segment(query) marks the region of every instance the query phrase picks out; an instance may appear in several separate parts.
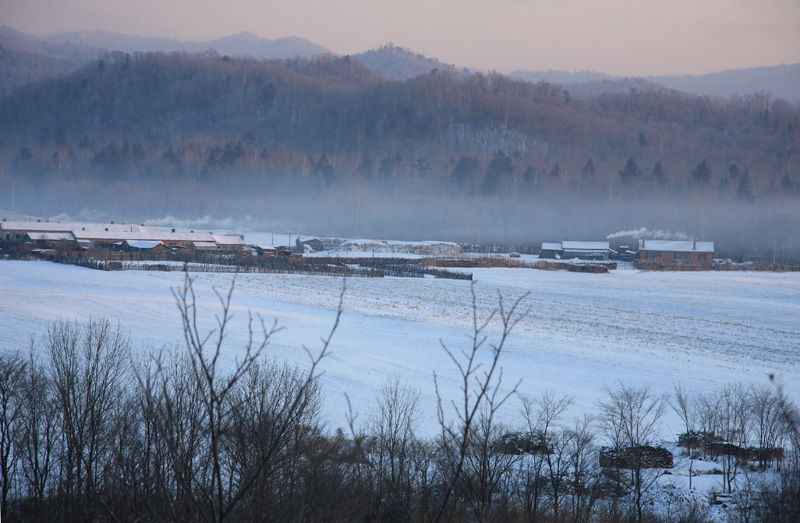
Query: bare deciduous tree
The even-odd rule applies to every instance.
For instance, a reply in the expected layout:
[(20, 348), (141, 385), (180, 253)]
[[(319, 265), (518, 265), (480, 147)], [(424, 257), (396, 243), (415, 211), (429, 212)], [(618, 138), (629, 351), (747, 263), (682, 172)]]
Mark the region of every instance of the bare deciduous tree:
[[(551, 391), (545, 391), (535, 400), (528, 397), (522, 397), (522, 412), (527, 425), (529, 436), (538, 439), (542, 447), (527, 460), (526, 467), (528, 498), (530, 515), (534, 518), (538, 517), (541, 506), (542, 497), (547, 478), (545, 467), (546, 464), (549, 471), (552, 464), (549, 453), (551, 449), (551, 439), (556, 428), (554, 425), (559, 421), (572, 402), (572, 398), (565, 396), (558, 397)], [(552, 489), (552, 478), (550, 476), (550, 485)]]
[(601, 428), (616, 451), (631, 449), (631, 459), (626, 468), (630, 472), (632, 489), (632, 504), (636, 521), (643, 521), (643, 497), (659, 476), (659, 472), (648, 473), (647, 465), (642, 458), (641, 447), (652, 444), (659, 435), (659, 425), (667, 404), (667, 398), (662, 395), (655, 395), (646, 388), (635, 388), (620, 384), (619, 388), (606, 390), (606, 398), (598, 403), (600, 414), (598, 419)]
[[(444, 515), (456, 485), (461, 478), (466, 460), (470, 451), (470, 444), (476, 422), (482, 417), (490, 423), (496, 413), (516, 391), (518, 383), (507, 392), (502, 391), (502, 372), (499, 363), (504, 347), (516, 325), (530, 313), (530, 306), (524, 309), (523, 304), (529, 293), (518, 298), (507, 310), (500, 295), (498, 305), (485, 320), (480, 320), (474, 283), (471, 287), (472, 305), (472, 326), (471, 347), (457, 355), (442, 342), (442, 347), (458, 369), (460, 384), (460, 401), (450, 401), (455, 418), (455, 423), (448, 422), (444, 400), (441, 395), (437, 376), (434, 372), (434, 382), (438, 399), (437, 408), (441, 443), (450, 467), (446, 474), (439, 506), (432, 520), (437, 523)], [(500, 320), (501, 328), (497, 341), (487, 344), (488, 335), (486, 331), (494, 318)], [(490, 358), (484, 371), (479, 357), (480, 351), (487, 345), (490, 352)]]
[(23, 486), (19, 489), (26, 495), (31, 502), (32, 515), (34, 519), (41, 517), (44, 504), (52, 481), (53, 471), (55, 467), (54, 459), (61, 435), (57, 421), (58, 408), (47, 370), (39, 359), (35, 346), (32, 341), (21, 393), (21, 399), (23, 406), (23, 418), (16, 436), (16, 443), (19, 455)]
[(18, 431), (23, 420), (21, 399), (22, 385), (25, 379), (26, 363), (18, 353), (8, 355), (0, 354), (0, 477), (2, 492), (2, 496), (0, 500), (0, 518), (7, 518), (8, 495), (12, 485), (18, 460), (14, 435)]
[(676, 383), (674, 393), (674, 401), (672, 405), (673, 410), (679, 415), (683, 423), (686, 436), (688, 457), (690, 461), (689, 472), (689, 489), (692, 489), (693, 466), (695, 457), (693, 452), (696, 447), (696, 439), (693, 434), (696, 430), (697, 418), (697, 412), (694, 401), (687, 391)]
[(782, 422), (779, 396), (772, 386), (754, 384), (749, 387), (748, 396), (749, 410), (754, 436), (758, 443), (759, 450), (758, 455), (759, 464), (762, 469), (766, 468), (770, 462), (779, 458), (773, 454), (772, 450), (778, 447), (785, 434), (785, 428)]
[[(367, 428), (367, 432), (373, 440), (372, 447), (365, 457), (375, 474), (377, 482), (376, 487), (377, 512), (390, 519), (411, 519), (414, 511), (416, 493), (420, 488), (419, 468), (415, 466), (415, 457), (422, 449), (422, 442), (416, 437), (416, 430), (420, 420), (419, 403), (419, 392), (403, 384), (396, 378), (383, 386), (375, 408), (371, 413)], [(351, 413), (349, 420), (352, 432), (354, 419)], [(361, 447), (363, 438), (354, 438)]]
[(51, 378), (59, 408), (60, 423), (64, 444), (61, 459), (63, 497), (67, 516), (77, 520), (87, 518), (91, 511), (90, 500), (94, 498), (100, 485), (104, 464), (108, 462), (112, 449), (113, 433), (115, 429), (113, 411), (115, 405), (124, 394), (124, 378), (130, 358), (130, 343), (118, 328), (112, 328), (109, 321), (91, 319), (84, 326), (59, 320), (48, 328), (46, 347), (50, 361)]
[[(201, 443), (205, 469), (199, 472), (203, 479), (184, 486), (192, 493), (194, 502), (211, 521), (222, 522), (228, 517), (262, 474), (264, 470), (309, 405), (318, 365), (326, 355), (342, 314), (345, 287), (343, 284), (334, 324), (327, 338), (322, 338), (322, 347), (316, 354), (306, 347), (310, 365), (304, 375), (296, 378), (289, 389), (290, 395), (279, 400), (280, 412), (273, 412), (272, 426), (259, 436), (268, 438), (266, 446), (258, 450), (246, 466), (237, 468), (226, 462), (225, 443), (234, 430), (236, 407), (259, 401), (258, 395), (269, 392), (263, 389), (275, 375), (260, 374), (259, 363), (272, 336), (280, 330), (276, 322), (268, 329), (262, 318), (258, 318), (259, 333), (255, 333), (252, 316), (248, 324), (248, 339), (232, 364), (223, 360), (224, 343), (231, 316), (231, 302), (235, 280), (225, 295), (214, 291), (221, 308), (215, 329), (204, 332), (198, 320), (197, 302), (191, 278), (187, 275), (183, 287), (174, 291), (182, 322), (192, 382), (201, 406)], [(249, 375), (250, 387), (238, 387)]]
[(721, 458), (724, 486), (728, 493), (732, 493), (737, 474), (742, 450), (746, 445), (748, 437), (749, 427), (748, 399), (747, 390), (740, 384), (732, 384), (724, 387), (716, 396), (716, 408), (718, 419), (717, 429), (715, 433), (722, 441)]

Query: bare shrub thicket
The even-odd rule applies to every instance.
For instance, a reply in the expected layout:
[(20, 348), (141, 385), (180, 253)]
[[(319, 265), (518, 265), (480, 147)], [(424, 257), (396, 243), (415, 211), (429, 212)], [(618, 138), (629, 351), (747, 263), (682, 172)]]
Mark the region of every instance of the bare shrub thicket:
[[(122, 331), (101, 318), (82, 323), (54, 322), (27, 353), (0, 353), (0, 457), (2, 521), (410, 521), (530, 521), (587, 523), (594, 521), (704, 521), (703, 508), (693, 504), (658, 514), (652, 502), (657, 480), (666, 468), (637, 451), (660, 442), (659, 424), (668, 400), (648, 390), (620, 384), (599, 400), (596, 417), (566, 419), (572, 399), (544, 391), (540, 396), (517, 398), (517, 384), (503, 384), (500, 358), (517, 324), (528, 314), (525, 296), (507, 308), (500, 298), (494, 311), (480, 318), (473, 288), (471, 339), (463, 347), (442, 347), (452, 362), (459, 395), (436, 401), (438, 434), (428, 438), (418, 434), (424, 412), (419, 393), (397, 379), (387, 381), (361, 423), (356, 412), (349, 415), (350, 434), (326, 429), (321, 417), (322, 391), (318, 377), (342, 311), (341, 299), (331, 332), (316, 349), (307, 349), (309, 364), (302, 370), (269, 359), (269, 342), (281, 328), (250, 317), (248, 338), (243, 347), (228, 347), (233, 287), (218, 295), (219, 312), (212, 330), (205, 327), (190, 279), (175, 294), (185, 337), (181, 346), (138, 354)], [(689, 454), (717, 460), (724, 469), (724, 490), (732, 490), (731, 521), (797, 521), (800, 514), (799, 414), (778, 387), (732, 385), (703, 395), (677, 387), (673, 407), (682, 417)], [(497, 421), (501, 408), (513, 410), (517, 399), (521, 405), (518, 425), (507, 426)], [(603, 467), (598, 455), (602, 444), (617, 452)], [(440, 371), (432, 378), (439, 391), (446, 376)]]

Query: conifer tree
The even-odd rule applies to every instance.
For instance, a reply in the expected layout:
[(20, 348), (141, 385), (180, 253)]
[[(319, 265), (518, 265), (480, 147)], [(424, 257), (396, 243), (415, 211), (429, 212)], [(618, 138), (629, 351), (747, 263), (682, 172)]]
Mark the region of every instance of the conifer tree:
[(751, 204), (755, 203), (755, 196), (753, 192), (752, 184), (750, 180), (748, 171), (746, 169), (740, 177), (735, 196), (736, 199)]
[(638, 179), (641, 174), (641, 172), (635, 160), (631, 157), (629, 157), (623, 170), (619, 171), (619, 175), (624, 184), (630, 184), (633, 180)]
[(712, 173), (711, 169), (706, 160), (704, 158), (692, 171), (692, 184), (707, 184), (710, 182)]

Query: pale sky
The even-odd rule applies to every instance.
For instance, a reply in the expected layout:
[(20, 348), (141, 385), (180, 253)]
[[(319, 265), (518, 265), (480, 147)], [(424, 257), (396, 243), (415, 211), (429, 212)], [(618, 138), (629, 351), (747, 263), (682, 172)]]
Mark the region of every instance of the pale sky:
[(0, 0), (0, 23), (37, 36), (66, 31), (99, 29), (128, 34), (191, 40), (209, 40), (246, 31), (270, 40), (291, 35), (305, 38), (340, 54), (353, 54), (392, 43), (457, 66), (509, 72), (515, 69), (542, 70), (589, 70), (624, 76), (644, 76), (668, 74), (701, 74), (730, 69), (800, 63), (800, 0), (351, 0)]

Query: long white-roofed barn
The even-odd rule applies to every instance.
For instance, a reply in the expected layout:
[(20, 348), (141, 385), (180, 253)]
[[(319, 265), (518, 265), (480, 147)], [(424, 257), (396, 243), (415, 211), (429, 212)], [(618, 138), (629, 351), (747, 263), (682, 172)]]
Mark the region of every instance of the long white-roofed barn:
[(242, 250), (245, 241), (238, 235), (220, 235), (209, 232), (190, 232), (163, 231), (160, 227), (131, 224), (101, 224), (33, 221), (27, 222), (0, 221), (0, 243), (8, 245), (27, 245), (35, 248), (46, 241), (51, 248), (55, 242), (62, 246), (89, 248), (110, 248), (144, 242), (161, 243), (168, 248), (183, 247), (191, 247), (195, 244), (207, 245), (209, 250), (230, 251)]
[(562, 242), (563, 252), (563, 258), (568, 259), (575, 258), (587, 260), (607, 260), (609, 256), (610, 244), (606, 241), (565, 241)]

